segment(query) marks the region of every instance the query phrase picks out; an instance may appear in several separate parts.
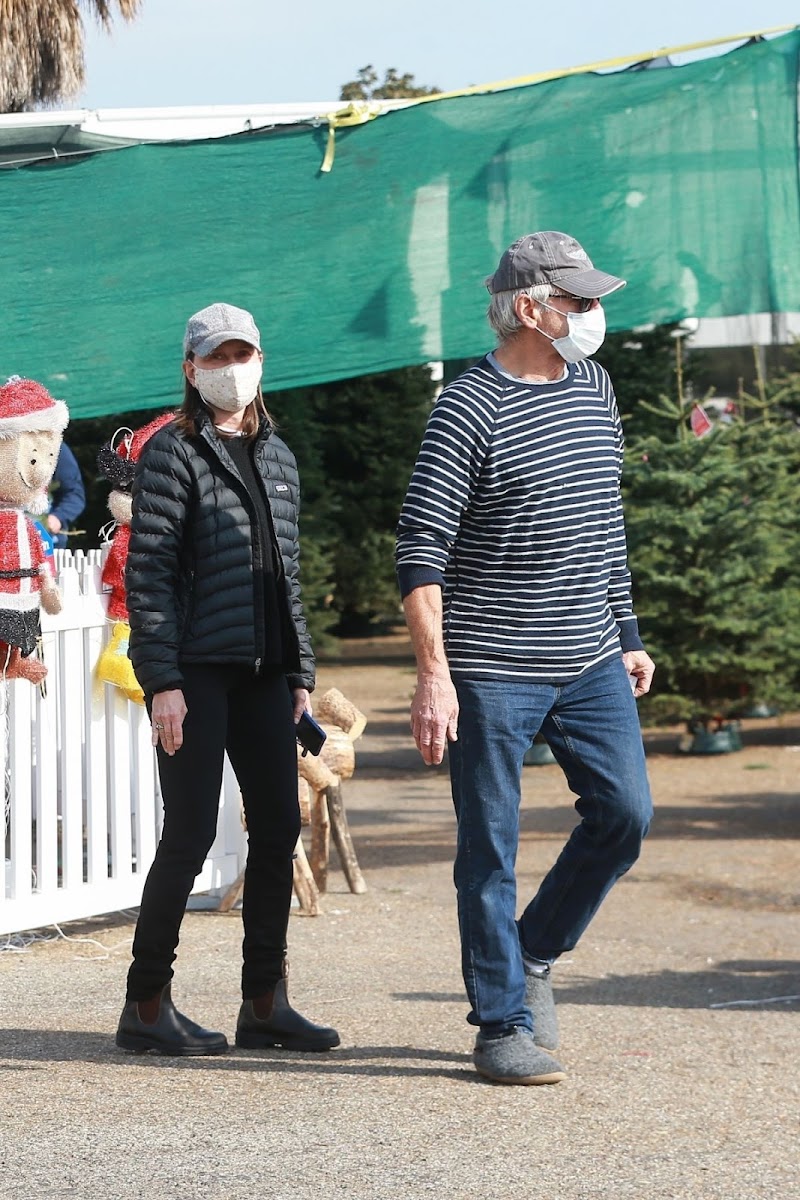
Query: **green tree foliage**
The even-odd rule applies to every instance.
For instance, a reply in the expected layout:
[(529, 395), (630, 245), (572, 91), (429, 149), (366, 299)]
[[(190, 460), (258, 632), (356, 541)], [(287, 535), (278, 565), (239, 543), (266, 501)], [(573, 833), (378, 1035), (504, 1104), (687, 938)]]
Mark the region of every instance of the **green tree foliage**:
[(738, 417), (699, 440), (689, 429), (690, 406), (664, 398), (649, 407), (652, 419), (660, 421), (666, 437), (650, 433), (629, 442), (624, 482), (627, 531), (636, 607), (645, 643), (657, 664), (654, 694), (642, 704), (643, 719), (670, 720), (734, 712), (745, 700), (772, 702), (787, 707), (800, 703), (800, 539), (796, 514), (800, 488), (800, 435), (767, 397), (741, 396)]
[(682, 380), (691, 387), (693, 377), (691, 356), (685, 356), (683, 349), (685, 338), (675, 336), (681, 331), (678, 325), (672, 324), (645, 331), (628, 331), (609, 334), (600, 350), (593, 357), (605, 367), (613, 382), (627, 441), (653, 433), (663, 437), (666, 431), (663, 420), (657, 419), (643, 403), (663, 394), (672, 394), (675, 385), (676, 367), (680, 361)]
[(379, 77), (373, 66), (369, 64), (359, 70), (357, 78), (344, 84), (340, 90), (340, 99), (350, 101), (363, 101), (375, 99), (389, 99), (412, 98), (436, 94), (442, 89), (415, 84), (414, 75), (406, 73), (400, 76), (394, 67), (386, 70), (383, 81), (379, 82)]
[(781, 365), (768, 378), (764, 377), (760, 355), (754, 347), (754, 380), (748, 394), (741, 383), (739, 390), (739, 401), (745, 408), (755, 401), (761, 409), (769, 409), (776, 415), (792, 422), (800, 428), (800, 340), (796, 339), (789, 347), (783, 348)]
[(331, 569), (327, 581), (320, 579), (313, 610), (318, 625), (321, 603), (328, 616), (328, 629), (336, 621), (340, 633), (363, 634), (373, 622), (395, 621), (400, 606), (393, 563), (394, 534), (401, 504), (436, 391), (428, 367), (415, 367), (311, 388), (272, 393), (267, 399), (281, 431), (297, 456), (302, 481), (303, 509), (301, 520), (304, 591), (308, 588), (305, 562), (310, 551)]

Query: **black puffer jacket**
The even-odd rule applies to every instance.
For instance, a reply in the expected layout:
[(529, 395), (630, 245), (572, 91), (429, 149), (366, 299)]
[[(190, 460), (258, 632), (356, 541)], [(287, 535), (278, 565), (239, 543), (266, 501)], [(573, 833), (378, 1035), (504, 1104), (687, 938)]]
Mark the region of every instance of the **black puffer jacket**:
[[(126, 567), (126, 589), (131, 628), (130, 655), (139, 684), (147, 695), (182, 685), (181, 662), (217, 662), (250, 664), (259, 671), (263, 655), (263, 613), (256, 613), (253, 551), (256, 514), (243, 481), (210, 420), (204, 416), (198, 437), (185, 434), (168, 424), (147, 442), (138, 465), (132, 491), (133, 503), (130, 544)], [(258, 432), (254, 453), (255, 468), (263, 480), (283, 569), (276, 578), (280, 597), (285, 586), (288, 619), (285, 623), (291, 650), (284, 665), (290, 687), (314, 688), (314, 662), (301, 603), (298, 573), (298, 536), (299, 484), (295, 458), (265, 419)]]

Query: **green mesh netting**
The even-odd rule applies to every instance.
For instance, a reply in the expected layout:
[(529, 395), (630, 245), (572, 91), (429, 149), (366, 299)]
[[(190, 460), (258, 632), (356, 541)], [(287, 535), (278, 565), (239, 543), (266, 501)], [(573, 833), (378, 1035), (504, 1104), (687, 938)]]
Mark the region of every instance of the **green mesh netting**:
[(0, 373), (36, 376), (69, 403), (73, 418), (169, 404), (180, 395), (180, 345), (186, 317), (209, 302), (224, 300), (252, 309), (261, 326), (267, 357), (267, 388), (285, 388), (422, 362), (476, 356), (491, 346), (482, 282), (509, 241), (535, 228), (565, 229), (580, 239), (598, 265), (630, 281), (605, 307), (611, 329), (684, 318), (800, 309), (800, 231), (797, 122), (799, 30), (779, 38), (748, 44), (724, 56), (677, 68), (580, 75), (490, 94), (449, 99), (390, 113), (366, 125), (337, 132), (334, 169), (320, 174), (328, 129), (294, 128), (201, 142), (134, 147), (76, 161), (0, 172), (0, 236), (2, 240)]

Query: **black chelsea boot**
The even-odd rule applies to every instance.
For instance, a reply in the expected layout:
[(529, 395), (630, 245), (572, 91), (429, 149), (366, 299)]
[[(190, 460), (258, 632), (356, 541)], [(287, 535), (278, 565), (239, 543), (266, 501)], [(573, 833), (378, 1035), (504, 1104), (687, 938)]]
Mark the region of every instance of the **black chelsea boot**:
[[(236, 1043), (238, 1047), (251, 1049), (270, 1048), (303, 1051), (326, 1051), (340, 1045), (339, 1034), (335, 1029), (314, 1024), (291, 1007), (288, 998), (285, 976), (263, 997), (243, 1001), (237, 1022)], [(257, 1010), (265, 1015), (256, 1016)]]
[(218, 1055), (227, 1052), (228, 1043), (224, 1034), (207, 1030), (189, 1019), (175, 1008), (171, 998), (171, 985), (167, 984), (161, 992), (157, 1016), (153, 1022), (143, 1021), (137, 1001), (126, 1001), (116, 1033), (116, 1045), (129, 1052), (138, 1053), (154, 1052), (162, 1055), (189, 1056)]

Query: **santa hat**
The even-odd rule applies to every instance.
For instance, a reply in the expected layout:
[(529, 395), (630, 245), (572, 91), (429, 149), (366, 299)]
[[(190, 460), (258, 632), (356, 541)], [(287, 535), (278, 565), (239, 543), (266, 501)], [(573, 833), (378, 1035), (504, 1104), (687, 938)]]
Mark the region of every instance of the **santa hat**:
[(44, 386), (32, 380), (12, 375), (0, 389), (0, 438), (5, 439), (13, 438), (24, 432), (41, 432), (46, 431), (63, 432), (69, 421), (68, 409), (63, 401), (55, 400)]
[[(174, 420), (176, 413), (168, 412), (157, 417), (144, 426), (135, 431), (125, 428), (117, 431), (113, 438), (100, 449), (97, 458), (97, 465), (100, 472), (112, 485), (115, 489), (129, 491), (132, 485), (136, 465), (144, 446), (150, 438), (164, 426)], [(117, 435), (121, 432), (124, 436), (116, 442)]]

